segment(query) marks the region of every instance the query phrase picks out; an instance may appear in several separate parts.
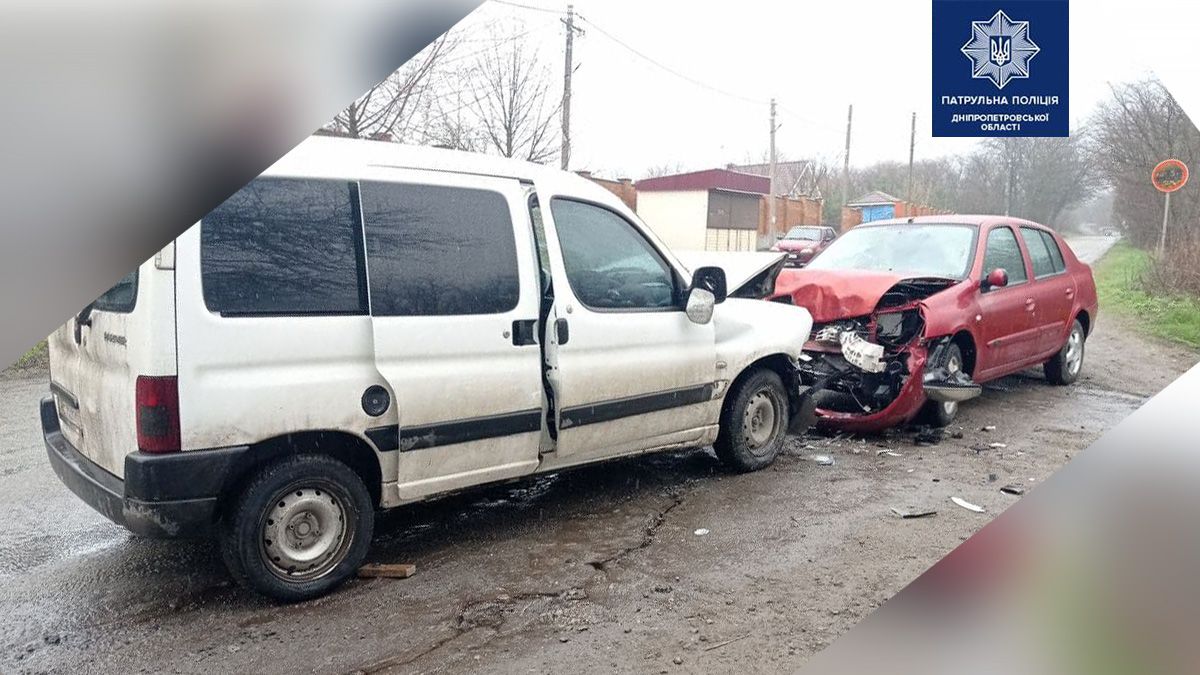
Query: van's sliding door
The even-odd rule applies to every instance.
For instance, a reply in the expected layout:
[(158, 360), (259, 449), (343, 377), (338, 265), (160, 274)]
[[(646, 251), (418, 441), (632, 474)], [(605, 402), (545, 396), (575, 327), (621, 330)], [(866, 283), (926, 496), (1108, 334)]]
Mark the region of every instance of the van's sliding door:
[(536, 258), (523, 190), (517, 181), (383, 168), (371, 178), (359, 181), (376, 363), (393, 402), (370, 435), (380, 448), (398, 450), (398, 475), (384, 478), (397, 481), (401, 500), (529, 473), (536, 469), (545, 413), (539, 346), (535, 338), (539, 304)]

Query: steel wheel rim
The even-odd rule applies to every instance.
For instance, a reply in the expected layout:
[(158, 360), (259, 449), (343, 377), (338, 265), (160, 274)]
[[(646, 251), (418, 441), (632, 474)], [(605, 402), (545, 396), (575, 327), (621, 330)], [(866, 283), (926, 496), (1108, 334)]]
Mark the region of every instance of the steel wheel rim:
[(777, 434), (782, 418), (776, 403), (768, 391), (764, 389), (757, 392), (751, 397), (744, 414), (743, 423), (743, 435), (751, 452), (757, 455), (768, 446)]
[[(955, 374), (961, 371), (962, 367), (960, 358), (956, 355), (951, 355), (947, 362), (946, 367), (947, 372), (951, 375)], [(941, 405), (943, 412), (946, 417), (954, 416), (957, 412), (958, 406), (958, 402), (942, 402)]]
[(287, 581), (311, 581), (329, 574), (344, 558), (352, 542), (356, 518), (343, 491), (324, 481), (313, 480), (295, 483), (276, 494), (258, 529), (261, 554), (272, 574)]
[(1082, 332), (1077, 326), (1072, 329), (1068, 339), (1065, 359), (1068, 371), (1072, 375), (1077, 374), (1081, 368), (1083, 357), (1083, 339)]

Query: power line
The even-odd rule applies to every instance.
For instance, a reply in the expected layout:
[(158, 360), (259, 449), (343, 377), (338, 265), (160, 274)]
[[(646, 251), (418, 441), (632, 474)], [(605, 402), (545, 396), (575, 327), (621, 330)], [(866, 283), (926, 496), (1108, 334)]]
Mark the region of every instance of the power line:
[(565, 12), (559, 10), (513, 2), (509, 0), (490, 0), (490, 3), (504, 5), (516, 8), (547, 13), (552, 13), (557, 15), (561, 15)]
[(768, 101), (755, 99), (721, 89), (689, 76), (658, 61), (635, 48), (602, 28), (582, 15), (577, 15), (580, 21), (586, 23), (598, 32), (633, 54), (664, 71), (697, 86), (731, 98), (756, 105), (768, 105)]

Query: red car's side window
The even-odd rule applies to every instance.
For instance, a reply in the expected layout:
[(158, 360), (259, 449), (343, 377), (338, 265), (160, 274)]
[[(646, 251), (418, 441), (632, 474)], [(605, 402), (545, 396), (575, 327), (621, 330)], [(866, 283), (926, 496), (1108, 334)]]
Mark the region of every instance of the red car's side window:
[(1035, 278), (1038, 279), (1056, 274), (1055, 265), (1049, 248), (1040, 230), (1021, 226), (1020, 230), (1032, 263)]
[(1004, 269), (1007, 274), (1010, 286), (1028, 281), (1023, 255), (1018, 244), (1016, 237), (1011, 228), (1004, 226), (992, 228), (988, 234), (983, 274), (986, 275), (996, 269)]

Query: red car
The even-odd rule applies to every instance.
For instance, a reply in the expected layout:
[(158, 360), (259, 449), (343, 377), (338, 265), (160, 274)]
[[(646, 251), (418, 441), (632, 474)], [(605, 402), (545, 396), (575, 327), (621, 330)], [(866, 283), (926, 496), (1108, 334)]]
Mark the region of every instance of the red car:
[(952, 422), (961, 402), (981, 394), (980, 384), (1040, 364), (1049, 382), (1065, 386), (1077, 380), (1083, 364), (1085, 342), (1096, 321), (1098, 302), (1091, 268), (1079, 261), (1061, 237), (1047, 227), (1028, 221), (996, 216), (932, 216), (859, 225), (843, 235), (804, 269), (781, 271), (772, 299), (808, 308), (815, 322), (802, 365), (804, 383), (817, 391), (819, 425), (846, 431), (870, 432), (919, 419), (937, 427)]
[(807, 264), (815, 255), (823, 250), (836, 239), (837, 234), (832, 227), (818, 226), (797, 226), (789, 230), (786, 235), (771, 247), (771, 251), (788, 253), (785, 265), (797, 267)]

